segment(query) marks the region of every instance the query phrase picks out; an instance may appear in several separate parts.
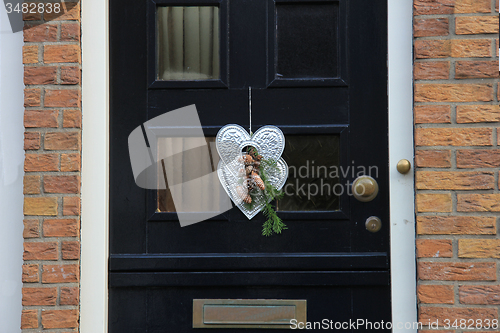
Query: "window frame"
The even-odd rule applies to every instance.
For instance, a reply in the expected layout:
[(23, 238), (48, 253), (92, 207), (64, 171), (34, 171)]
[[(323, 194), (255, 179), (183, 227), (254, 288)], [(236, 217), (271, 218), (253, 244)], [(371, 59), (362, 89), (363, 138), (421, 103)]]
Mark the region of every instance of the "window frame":
[[(178, 88), (182, 89), (191, 88), (228, 88), (229, 44), (228, 34), (229, 30), (228, 25), (228, 4), (227, 0), (186, 0), (182, 1), (176, 0), (150, 0), (148, 4), (147, 23), (148, 36), (147, 37), (147, 67), (148, 89), (153, 89)], [(162, 7), (165, 6), (180, 6), (184, 7), (195, 6), (217, 6), (219, 9), (219, 56), (220, 68), (219, 79), (197, 80), (162, 80), (158, 79), (157, 74), (158, 35), (157, 28), (157, 7)]]

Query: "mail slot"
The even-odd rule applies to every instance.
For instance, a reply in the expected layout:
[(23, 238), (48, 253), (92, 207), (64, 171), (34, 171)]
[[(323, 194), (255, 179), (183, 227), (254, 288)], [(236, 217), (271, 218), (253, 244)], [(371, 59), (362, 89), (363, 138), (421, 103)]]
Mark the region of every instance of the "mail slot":
[(274, 300), (257, 299), (253, 300), (249, 299), (193, 299), (193, 328), (270, 328), (283, 329), (290, 328), (290, 321), (294, 319), (301, 322), (306, 322), (306, 300)]

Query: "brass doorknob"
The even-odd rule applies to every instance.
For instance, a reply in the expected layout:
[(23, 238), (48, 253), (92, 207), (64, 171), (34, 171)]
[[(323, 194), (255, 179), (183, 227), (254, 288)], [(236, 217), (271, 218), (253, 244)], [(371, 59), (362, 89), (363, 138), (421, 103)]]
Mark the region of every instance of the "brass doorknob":
[(377, 232), (381, 229), (382, 225), (381, 219), (375, 216), (372, 216), (368, 218), (365, 223), (365, 226), (367, 230), (373, 233)]
[(354, 180), (352, 187), (353, 191), (353, 196), (358, 200), (362, 202), (368, 202), (372, 200), (377, 196), (379, 189), (377, 181), (373, 178), (369, 176), (360, 176)]
[(398, 172), (402, 174), (406, 174), (410, 171), (411, 167), (411, 162), (406, 159), (401, 159), (397, 164), (397, 168)]

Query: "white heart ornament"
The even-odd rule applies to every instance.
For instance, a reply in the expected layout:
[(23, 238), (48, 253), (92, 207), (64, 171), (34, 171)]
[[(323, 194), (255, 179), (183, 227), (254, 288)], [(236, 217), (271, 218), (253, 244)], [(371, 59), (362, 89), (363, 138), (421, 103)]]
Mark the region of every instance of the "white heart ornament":
[(245, 204), (240, 196), (237, 192), (237, 187), (241, 185), (242, 178), (239, 174), (240, 170), (243, 166), (241, 159), (243, 148), (250, 146), (256, 148), (258, 152), (265, 160), (276, 161), (276, 167), (265, 167), (265, 171), (269, 182), (272, 186), (279, 190), (283, 187), (288, 176), (288, 166), (281, 156), (283, 152), (285, 144), (285, 140), (283, 132), (278, 128), (274, 126), (263, 126), (251, 136), (245, 129), (238, 125), (230, 124), (221, 128), (217, 134), (216, 139), (216, 147), (220, 157), (218, 168), (218, 173), (219, 179), (223, 187), (231, 199), (235, 204), (245, 215), (249, 219), (251, 219), (260, 212), (266, 203), (264, 193), (261, 191), (252, 196), (253, 200), (251, 207)]

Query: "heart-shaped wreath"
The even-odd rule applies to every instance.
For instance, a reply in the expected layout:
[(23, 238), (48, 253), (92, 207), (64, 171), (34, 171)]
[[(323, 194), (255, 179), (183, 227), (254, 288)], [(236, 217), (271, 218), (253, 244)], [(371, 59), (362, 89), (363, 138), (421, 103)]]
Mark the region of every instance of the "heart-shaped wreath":
[(263, 226), (263, 235), (268, 236), (274, 233), (280, 233), (286, 226), (277, 215), (271, 203), (272, 199), (279, 199), (283, 194), (281, 190), (285, 183), (288, 176), (288, 166), (281, 156), (285, 145), (285, 139), (282, 131), (274, 126), (263, 126), (252, 135), (239, 125), (231, 124), (221, 128), (216, 137), (216, 145), (220, 158), (218, 169), (219, 179), (223, 187), (233, 202), (245, 215), (250, 220), (262, 210), (267, 219)]

